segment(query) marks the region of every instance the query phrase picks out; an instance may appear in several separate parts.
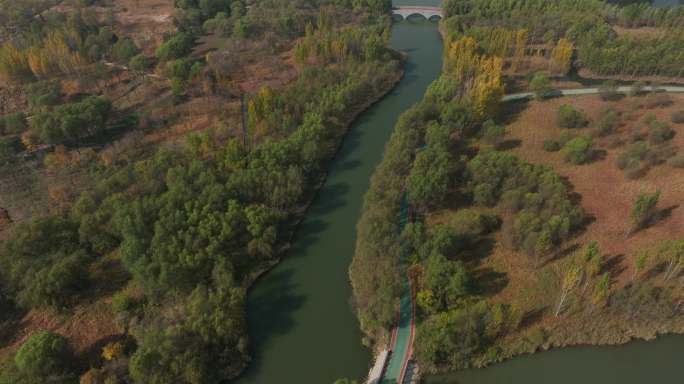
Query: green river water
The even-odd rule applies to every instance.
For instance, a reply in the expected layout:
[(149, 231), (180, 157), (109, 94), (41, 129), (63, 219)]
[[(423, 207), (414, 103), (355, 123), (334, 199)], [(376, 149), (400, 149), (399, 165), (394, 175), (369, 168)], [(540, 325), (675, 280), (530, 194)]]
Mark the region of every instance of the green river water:
[(250, 292), (247, 305), (248, 321), (254, 359), (239, 383), (326, 384), (342, 377), (359, 378), (365, 377), (372, 362), (371, 352), (361, 345), (361, 335), (358, 323), (348, 301), (352, 295), (348, 275), (348, 269), (355, 249), (356, 229), (363, 197), (368, 188), (371, 174), (382, 157), (384, 147), (400, 114), (421, 99), (427, 87), (440, 74), (442, 45), (436, 23), (419, 19), (395, 23), (392, 30), (391, 47), (408, 53), (404, 78), (388, 95), (360, 116), (351, 128), (330, 168), (327, 180), (298, 230), (291, 249), (280, 264), (258, 281)]
[[(426, 88), (440, 73), (442, 45), (435, 23), (420, 19), (396, 22), (392, 30), (391, 47), (408, 53), (404, 78), (391, 92), (357, 119), (343, 143), (340, 151), (330, 166), (328, 178), (297, 232), (291, 249), (279, 265), (260, 279), (249, 293), (247, 312), (253, 359), (247, 371), (237, 382), (241, 384), (269, 384), (274, 383), (297, 384), (329, 384), (341, 377), (363, 379), (372, 363), (371, 352), (362, 346), (359, 326), (349, 303), (351, 295), (348, 272), (356, 240), (356, 224), (372, 172), (381, 159), (384, 147), (400, 114), (421, 99)], [(682, 364), (679, 359), (684, 348), (684, 336), (667, 336), (653, 342), (635, 342), (621, 347), (583, 347), (569, 348), (520, 357), (485, 369), (463, 371), (447, 375), (427, 377), (426, 382), (432, 384), (506, 384), (510, 383), (539, 384), (612, 384), (681, 383)], [(439, 5), (439, 0), (403, 0), (402, 5)]]

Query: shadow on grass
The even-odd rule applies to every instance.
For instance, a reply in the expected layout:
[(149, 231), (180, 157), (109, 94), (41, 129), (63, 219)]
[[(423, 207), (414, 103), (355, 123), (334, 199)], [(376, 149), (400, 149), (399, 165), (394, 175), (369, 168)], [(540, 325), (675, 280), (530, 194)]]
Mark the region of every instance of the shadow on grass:
[(528, 108), (529, 104), (529, 100), (521, 100), (502, 103), (498, 114), (496, 119), (496, 123), (502, 125), (507, 125), (511, 124), (516, 121), (522, 112)]
[(507, 274), (493, 270), (492, 268), (487, 267), (481, 269), (473, 270), (470, 274), (474, 282), (474, 288), (477, 293), (484, 296), (493, 296), (500, 292), (508, 285), (509, 281)]
[(497, 150), (505, 151), (507, 150), (511, 150), (515, 148), (519, 147), (522, 145), (522, 141), (519, 139), (509, 139), (504, 141), (497, 146)]
[(661, 223), (665, 221), (671, 217), (672, 213), (675, 209), (679, 208), (680, 204), (676, 204), (659, 210), (654, 213), (651, 218), (644, 223), (644, 224), (633, 230), (628, 232), (627, 237), (632, 236), (648, 228), (652, 227)]
[(519, 325), (519, 329), (524, 329), (529, 327), (541, 321), (549, 307), (545, 306), (540, 308), (539, 308), (528, 311), (523, 315)]
[(541, 262), (539, 268), (542, 268), (554, 262), (562, 259), (574, 253), (580, 249), (580, 243), (573, 243), (566, 247), (555, 252), (551, 254), (552, 255)]
[(613, 278), (621, 274), (627, 269), (621, 264), (625, 258), (625, 254), (620, 254), (611, 257), (607, 257), (599, 273), (602, 274), (608, 272)]
[(23, 324), (22, 319), (26, 315), (27, 311), (17, 307), (10, 300), (0, 297), (0, 347), (3, 347), (10, 343), (18, 333), (18, 331), (22, 328)]

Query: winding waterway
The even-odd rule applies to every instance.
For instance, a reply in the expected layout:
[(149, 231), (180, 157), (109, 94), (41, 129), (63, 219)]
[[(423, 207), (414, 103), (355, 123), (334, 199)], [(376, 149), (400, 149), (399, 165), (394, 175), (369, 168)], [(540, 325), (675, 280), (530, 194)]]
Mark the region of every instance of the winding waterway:
[[(247, 312), (254, 359), (238, 384), (298, 383), (327, 384), (340, 377), (365, 378), (372, 358), (370, 351), (361, 345), (361, 333), (349, 303), (351, 292), (347, 271), (354, 251), (357, 221), (372, 172), (381, 159), (384, 147), (400, 114), (421, 99), (426, 88), (440, 74), (442, 45), (436, 23), (414, 18), (395, 23), (392, 30), (391, 47), (408, 53), (404, 78), (391, 92), (357, 119), (343, 143), (340, 151), (330, 166), (328, 179), (308, 212), (297, 233), (291, 249), (280, 264), (258, 281), (249, 294)], [(511, 383), (542, 384), (611, 383), (630, 384), (680, 382), (681, 368), (680, 356), (684, 348), (684, 336), (667, 336), (653, 342), (636, 342), (617, 347), (575, 347), (520, 357), (485, 369), (461, 371), (447, 375), (428, 377), (426, 381), (432, 384), (504, 384)], [(439, 5), (440, 0), (402, 0), (401, 5)]]
[(396, 87), (378, 103), (362, 114), (352, 126), (329, 170), (328, 179), (308, 212), (295, 237), (292, 248), (279, 265), (259, 280), (249, 294), (247, 308), (248, 321), (254, 359), (239, 383), (269, 384), (274, 383), (320, 384), (331, 383), (340, 377), (361, 378), (367, 374), (372, 359), (371, 352), (361, 345), (361, 335), (358, 323), (350, 307), (351, 290), (348, 273), (356, 241), (356, 226), (359, 216), (363, 197), (368, 188), (372, 172), (381, 159), (384, 147), (400, 114), (422, 98), (427, 86), (440, 74), (442, 43), (435, 23), (419, 18), (398, 22), (392, 27), (391, 48), (408, 53), (404, 77)]

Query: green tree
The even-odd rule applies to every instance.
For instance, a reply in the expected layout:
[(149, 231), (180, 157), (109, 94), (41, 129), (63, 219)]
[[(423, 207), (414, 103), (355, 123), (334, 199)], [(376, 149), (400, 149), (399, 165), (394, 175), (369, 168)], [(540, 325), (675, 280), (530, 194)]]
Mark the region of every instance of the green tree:
[(9, 291), (19, 305), (26, 308), (47, 307), (59, 308), (72, 303), (87, 283), (87, 268), (90, 258), (79, 243), (77, 226), (68, 220), (57, 218), (46, 218), (29, 221), (16, 226), (11, 237), (0, 250), (0, 273)]
[(426, 267), (425, 284), (434, 294), (435, 298), (439, 304), (439, 308), (445, 309), (453, 305), (461, 298), (468, 294), (470, 290), (470, 281), (467, 273), (462, 264), (458, 261), (451, 261), (438, 252), (434, 252), (428, 257)]
[(439, 206), (445, 199), (449, 188), (450, 178), (450, 154), (445, 150), (431, 147), (422, 151), (417, 154), (412, 168), (408, 178), (408, 191), (410, 202), (423, 211)]

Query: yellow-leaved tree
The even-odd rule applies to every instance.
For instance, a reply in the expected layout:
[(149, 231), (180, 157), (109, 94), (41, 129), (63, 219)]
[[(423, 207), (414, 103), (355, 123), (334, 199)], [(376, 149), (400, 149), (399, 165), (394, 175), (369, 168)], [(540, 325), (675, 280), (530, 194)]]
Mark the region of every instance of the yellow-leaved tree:
[(573, 52), (574, 50), (574, 44), (569, 40), (565, 38), (561, 38), (556, 45), (552, 51), (551, 55), (552, 63), (552, 70), (558, 73), (565, 74), (571, 69)]

